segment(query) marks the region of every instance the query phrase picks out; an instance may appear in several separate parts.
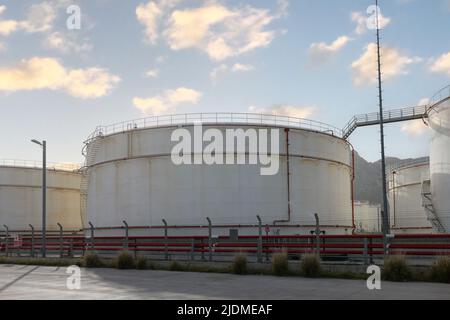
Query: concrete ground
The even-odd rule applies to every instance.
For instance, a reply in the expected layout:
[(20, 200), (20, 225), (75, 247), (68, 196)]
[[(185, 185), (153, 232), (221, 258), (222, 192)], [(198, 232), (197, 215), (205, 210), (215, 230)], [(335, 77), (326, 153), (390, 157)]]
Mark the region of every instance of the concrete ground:
[(346, 300), (363, 299), (417, 299), (446, 300), (450, 299), (450, 285), (429, 283), (400, 283), (382, 282), (382, 289), (377, 291), (369, 291), (366, 286), (366, 282), (357, 280), (291, 278), (264, 276), (239, 276), (227, 274), (197, 273), (103, 269), (81, 269), (81, 290), (69, 290), (65, 285), (70, 274), (66, 274), (66, 267), (49, 267), (6, 265), (0, 265), (0, 299), (166, 299), (237, 299), (256, 300), (260, 299), (289, 300), (334, 299)]

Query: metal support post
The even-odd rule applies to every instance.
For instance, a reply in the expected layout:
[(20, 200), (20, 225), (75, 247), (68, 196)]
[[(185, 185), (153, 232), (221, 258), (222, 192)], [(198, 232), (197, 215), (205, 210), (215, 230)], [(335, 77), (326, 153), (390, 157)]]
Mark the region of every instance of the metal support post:
[(209, 256), (209, 261), (212, 261), (212, 225), (211, 221), (209, 217), (207, 217), (208, 225), (208, 238)]
[(164, 242), (165, 250), (164, 248), (165, 256), (165, 260), (168, 260), (169, 256), (168, 255), (168, 225), (166, 220), (164, 219), (162, 219), (162, 221), (164, 225)]
[(262, 235), (262, 221), (260, 216), (258, 214), (257, 216), (258, 222), (258, 226), (259, 234), (258, 241), (257, 258), (258, 263), (262, 263), (262, 248), (263, 244)]
[(60, 244), (59, 242), (60, 252), (60, 258), (64, 257), (63, 256), (63, 226), (59, 223), (57, 223), (57, 224), (59, 228), (59, 232), (60, 238), (59, 237)]
[(129, 246), (129, 228), (128, 223), (124, 220), (123, 219), (123, 223), (125, 227), (125, 241), (123, 245), (125, 250), (128, 250)]

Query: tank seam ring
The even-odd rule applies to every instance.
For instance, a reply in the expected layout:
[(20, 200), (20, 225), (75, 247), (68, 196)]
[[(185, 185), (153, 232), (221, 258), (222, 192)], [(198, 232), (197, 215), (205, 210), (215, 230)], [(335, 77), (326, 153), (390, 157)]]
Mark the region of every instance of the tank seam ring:
[[(169, 157), (172, 155), (170, 154), (156, 154), (154, 155), (146, 155), (130, 157), (113, 159), (93, 164), (94, 165), (86, 166), (89, 168), (106, 164), (112, 163), (117, 161), (138, 160), (136, 159), (152, 158)], [(296, 155), (290, 154), (289, 157), (292, 158), (300, 158), (304, 159), (315, 160), (337, 164), (349, 168), (347, 169), (352, 169), (352, 166), (339, 161), (319, 157), (300, 155)], [(287, 154), (279, 154), (280, 157), (287, 157)], [(249, 155), (249, 153), (244, 153), (246, 154), (239, 154), (242, 155)], [(190, 153), (191, 156), (195, 155), (195, 153)], [(233, 154), (237, 155), (237, 153)]]

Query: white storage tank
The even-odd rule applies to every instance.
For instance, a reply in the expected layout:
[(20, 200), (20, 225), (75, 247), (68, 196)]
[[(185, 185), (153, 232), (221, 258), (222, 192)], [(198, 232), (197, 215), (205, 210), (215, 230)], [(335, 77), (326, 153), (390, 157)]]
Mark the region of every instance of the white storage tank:
[[(33, 225), (36, 230), (42, 230), (42, 174), (41, 163), (28, 161), (6, 160), (0, 160), (0, 226), (6, 225), (11, 230), (30, 230), (29, 224)], [(81, 176), (75, 169), (80, 166), (67, 164), (63, 165), (49, 164), (47, 174), (47, 230), (59, 230), (57, 223), (61, 224), (65, 230), (79, 230), (82, 226), (80, 211), (80, 186)]]
[[(183, 233), (204, 234), (207, 230), (195, 227), (207, 225), (207, 216), (211, 219), (215, 234), (228, 234), (231, 229), (239, 229), (239, 233), (252, 234), (257, 232), (257, 214), (261, 217), (266, 232), (272, 234), (308, 234), (315, 229), (314, 213), (318, 213), (322, 230), (328, 233), (352, 233), (352, 151), (350, 145), (340, 137), (340, 130), (318, 122), (275, 116), (244, 114), (193, 114), (176, 116), (155, 117), (98, 128), (86, 142), (86, 175), (84, 184), (87, 189), (81, 193), (86, 195), (86, 223), (90, 221), (96, 227), (122, 227), (124, 219), (130, 226), (140, 227), (161, 226), (164, 218), (169, 226), (189, 227), (193, 230), (178, 228), (170, 233)], [(174, 130), (184, 128), (194, 137), (194, 122), (201, 122), (203, 132), (211, 128), (226, 137), (226, 130), (268, 130), (279, 131), (279, 170), (275, 175), (261, 176), (262, 164), (215, 164), (177, 165), (172, 162), (171, 152), (176, 143), (170, 140)], [(244, 149), (232, 156), (248, 156), (254, 153), (246, 143)], [(161, 234), (161, 229), (146, 229), (149, 234)], [(209, 144), (204, 142), (200, 145), (204, 148)]]
[(432, 202), (438, 221), (437, 226), (440, 232), (445, 232), (450, 233), (450, 85), (440, 91), (432, 98), (432, 102), (428, 111), (428, 122), (433, 132), (431, 144), (430, 159), (431, 189)]
[(424, 188), (429, 182), (430, 176), (429, 163), (429, 159), (420, 159), (416, 161), (399, 162), (401, 163), (390, 167), (388, 179), (389, 183), (389, 201), (391, 230), (395, 233), (431, 233), (433, 230), (427, 214), (426, 207), (424, 207)]

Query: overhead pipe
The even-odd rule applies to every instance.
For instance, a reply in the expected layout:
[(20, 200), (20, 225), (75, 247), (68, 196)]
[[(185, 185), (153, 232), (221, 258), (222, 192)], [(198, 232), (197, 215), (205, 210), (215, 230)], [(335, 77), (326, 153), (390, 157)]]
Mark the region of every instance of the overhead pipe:
[(352, 152), (352, 157), (351, 176), (351, 200), (352, 220), (352, 234), (355, 234), (356, 229), (355, 216), (355, 193), (354, 195), (355, 187), (354, 188), (355, 180), (355, 150), (352, 144), (348, 141), (347, 142), (351, 148)]
[(290, 150), (289, 145), (290, 147), (289, 136), (290, 129), (285, 127), (284, 131), (285, 131), (286, 143), (286, 160), (287, 180), (287, 212), (288, 216), (287, 220), (276, 220), (272, 223), (275, 225), (278, 223), (290, 223), (291, 221), (291, 206), (290, 185)]
[(396, 228), (397, 227), (396, 214), (396, 178), (395, 180), (396, 171), (393, 171), (392, 174), (393, 179), (392, 182), (393, 190), (392, 188), (393, 194), (393, 223), (392, 228)]

